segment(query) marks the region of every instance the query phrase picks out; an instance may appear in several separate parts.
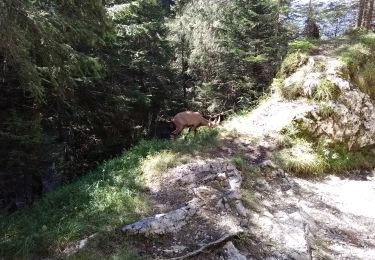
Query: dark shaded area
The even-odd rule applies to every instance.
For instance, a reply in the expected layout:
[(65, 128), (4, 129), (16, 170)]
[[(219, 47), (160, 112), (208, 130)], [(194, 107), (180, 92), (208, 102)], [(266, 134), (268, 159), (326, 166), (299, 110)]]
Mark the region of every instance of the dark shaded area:
[(305, 37), (307, 38), (318, 39), (320, 38), (320, 34), (318, 25), (317, 24), (313, 18), (308, 18), (305, 23), (304, 34)]

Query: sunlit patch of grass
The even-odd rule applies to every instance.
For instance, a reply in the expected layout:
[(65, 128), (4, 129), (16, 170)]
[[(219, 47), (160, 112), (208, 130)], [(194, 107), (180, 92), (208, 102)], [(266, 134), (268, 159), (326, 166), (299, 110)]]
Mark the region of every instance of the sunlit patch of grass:
[(326, 79), (321, 79), (313, 94), (314, 99), (320, 101), (327, 101), (337, 99), (337, 98), (339, 94), (339, 90), (337, 86), (333, 83), (330, 81)]
[(270, 88), (271, 90), (272, 91), (280, 93), (282, 88), (283, 88), (284, 84), (284, 80), (280, 78), (274, 78), (273, 80)]
[(346, 48), (339, 53), (340, 55), (341, 60), (350, 67), (354, 67), (358, 66), (363, 62), (367, 60), (371, 53), (371, 49), (367, 46), (361, 43), (356, 43), (358, 44), (351, 45)]
[(298, 52), (295, 52), (288, 54), (283, 61), (279, 72), (279, 77), (285, 78), (294, 73), (299, 67), (307, 62), (308, 58), (306, 54)]
[(326, 65), (323, 61), (319, 60), (314, 64), (313, 71), (316, 72), (325, 72), (326, 70)]
[(284, 170), (302, 175), (319, 175), (323, 173), (339, 173), (356, 169), (372, 169), (375, 165), (370, 148), (365, 148), (355, 151), (350, 151), (345, 144), (333, 143), (323, 139), (315, 138), (312, 134), (300, 129), (297, 124), (292, 124), (283, 130), (285, 148), (274, 154), (274, 159)]
[(348, 36), (348, 40), (352, 43), (345, 47), (338, 50), (336, 54), (343, 62), (346, 65), (342, 67), (341, 74), (349, 80), (356, 86), (361, 90), (369, 95), (375, 100), (375, 33), (366, 33), (362, 31), (354, 31)]
[(275, 160), (280, 163), (281, 167), (288, 171), (293, 172), (300, 174), (314, 175), (318, 175), (324, 173), (326, 167), (324, 159), (314, 148), (312, 143), (306, 140), (302, 139), (295, 139), (291, 147), (282, 150), (275, 155)]
[(279, 78), (285, 78), (294, 73), (299, 67), (307, 62), (308, 58), (308, 54), (314, 49), (318, 47), (319, 41), (312, 40), (306, 39), (301, 39), (299, 40), (295, 40), (290, 42), (288, 46), (288, 52), (281, 65), (278, 75)]
[(166, 172), (167, 170), (176, 166), (190, 162), (194, 160), (194, 156), (183, 154), (176, 152), (168, 150), (164, 150), (151, 155), (147, 156), (142, 162), (141, 168), (143, 173), (144, 180), (146, 185), (151, 185), (158, 181), (162, 174)]
[(334, 110), (331, 104), (323, 101), (318, 103), (318, 109), (317, 113), (323, 118), (327, 118), (332, 116), (334, 114)]
[(234, 157), (231, 160), (231, 161), (236, 168), (240, 171), (244, 171), (245, 170), (247, 166), (246, 164), (246, 160), (241, 156), (238, 155)]
[[(30, 259), (51, 256), (62, 250), (72, 242), (86, 237), (94, 233), (109, 231), (136, 220), (141, 216), (149, 213), (149, 207), (148, 202), (143, 193), (143, 173), (144, 169), (162, 170), (181, 161), (172, 162), (173, 154), (178, 154), (182, 155), (204, 150), (216, 143), (218, 133), (217, 129), (202, 129), (197, 136), (190, 135), (185, 139), (181, 138), (176, 140), (153, 140), (143, 141), (116, 158), (105, 162), (95, 170), (71, 184), (66, 185), (55, 191), (48, 194), (30, 206), (0, 219), (0, 255), (5, 258), (19, 258)], [(157, 164), (154, 168), (151, 163), (146, 167), (148, 158)], [(161, 159), (162, 155), (167, 155), (167, 159)]]
[(288, 49), (289, 53), (299, 52), (304, 53), (308, 53), (319, 46), (319, 40), (309, 39), (298, 39), (300, 40), (295, 40), (290, 42), (288, 45)]

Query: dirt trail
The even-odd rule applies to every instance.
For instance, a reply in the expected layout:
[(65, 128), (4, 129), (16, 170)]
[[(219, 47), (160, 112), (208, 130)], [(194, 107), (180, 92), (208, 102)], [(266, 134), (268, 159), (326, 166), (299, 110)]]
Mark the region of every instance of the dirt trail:
[(244, 137), (263, 137), (271, 135), (277, 135), (279, 131), (290, 123), (295, 117), (303, 114), (315, 108), (315, 105), (310, 105), (300, 100), (292, 101), (285, 101), (276, 93), (265, 101), (257, 108), (248, 115), (236, 118), (224, 124), (224, 128), (230, 131), (235, 131)]

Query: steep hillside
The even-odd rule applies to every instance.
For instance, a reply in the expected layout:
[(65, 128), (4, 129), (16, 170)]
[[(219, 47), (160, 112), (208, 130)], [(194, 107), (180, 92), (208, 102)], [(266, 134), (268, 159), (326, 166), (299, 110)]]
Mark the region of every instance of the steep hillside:
[[(303, 41), (293, 42), (273, 86), (273, 91), (250, 113), (230, 118), (218, 129), (199, 129), (199, 135), (173, 140), (155, 140), (142, 142), (118, 157), (103, 164), (94, 171), (78, 181), (46, 196), (31, 207), (1, 219), (0, 253), (3, 257), (93, 259), (112, 258), (133, 259), (294, 259), (375, 259), (375, 213), (373, 209), (375, 179), (370, 173), (375, 169), (372, 128), (365, 125), (372, 120), (373, 102), (370, 73), (363, 73), (372, 62), (373, 34), (355, 34), (324, 43)], [(353, 64), (357, 59), (360, 52), (364, 55), (360, 64)], [(349, 133), (355, 125), (359, 125), (358, 131)], [(369, 82), (360, 86), (357, 82)], [(327, 124), (334, 130), (328, 131)]]

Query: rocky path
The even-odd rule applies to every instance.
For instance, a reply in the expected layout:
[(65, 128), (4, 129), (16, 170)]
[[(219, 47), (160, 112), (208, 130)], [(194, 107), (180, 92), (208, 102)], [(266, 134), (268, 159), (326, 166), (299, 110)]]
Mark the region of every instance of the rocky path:
[[(250, 179), (254, 193), (256, 203), (255, 210), (250, 213), (250, 226), (249, 230), (251, 247), (243, 247), (248, 259), (375, 259), (375, 211), (373, 205), (375, 198), (375, 178), (366, 173), (357, 172), (351, 177), (326, 176), (323, 180), (312, 180), (302, 179), (291, 176), (279, 169), (266, 158), (262, 158), (263, 162), (257, 161), (257, 165), (262, 167), (262, 176)], [(233, 126), (241, 136), (249, 136), (258, 138), (258, 145), (271, 149), (275, 149), (275, 139), (282, 128), (291, 122), (294, 117), (308, 112), (314, 109), (313, 105), (308, 105), (303, 101), (286, 102), (281, 100), (277, 95), (274, 95), (249, 115), (234, 120)], [(271, 135), (275, 138), (264, 138)], [(253, 150), (257, 151), (256, 144)]]

